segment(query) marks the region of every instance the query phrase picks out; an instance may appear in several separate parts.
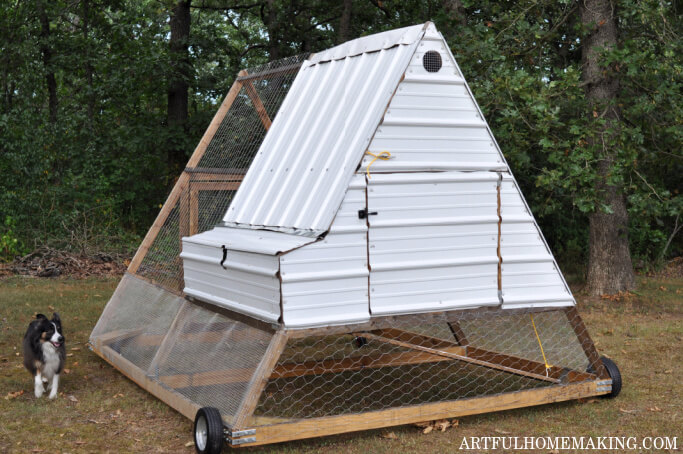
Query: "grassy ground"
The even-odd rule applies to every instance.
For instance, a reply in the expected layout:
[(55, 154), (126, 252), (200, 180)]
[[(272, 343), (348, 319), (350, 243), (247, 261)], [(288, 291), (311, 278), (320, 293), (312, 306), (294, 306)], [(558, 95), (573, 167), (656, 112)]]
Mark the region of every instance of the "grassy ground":
[[(129, 381), (88, 350), (85, 343), (117, 281), (112, 279), (58, 280), (13, 277), (0, 282), (0, 452), (191, 452), (191, 423)], [(678, 437), (678, 450), (683, 444), (683, 384), (683, 278), (663, 279), (642, 279), (637, 294), (617, 299), (590, 299), (579, 295), (579, 309), (600, 351), (616, 360), (624, 377), (623, 393), (615, 400), (595, 399), (461, 418), (458, 427), (426, 435), (414, 425), (249, 449), (255, 452), (304, 452), (389, 453), (404, 452), (437, 453), (457, 451), (464, 437), (481, 436), (661, 436)], [(61, 381), (59, 398), (54, 401), (34, 398), (31, 378), (21, 364), (21, 341), (25, 328), (35, 312), (52, 313), (53, 308), (61, 314), (67, 340), (68, 364)]]

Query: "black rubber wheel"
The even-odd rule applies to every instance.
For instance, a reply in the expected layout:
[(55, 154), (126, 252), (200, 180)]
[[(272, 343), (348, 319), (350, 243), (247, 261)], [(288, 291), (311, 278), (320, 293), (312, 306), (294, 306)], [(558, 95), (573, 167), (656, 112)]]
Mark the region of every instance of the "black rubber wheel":
[(194, 440), (196, 451), (201, 454), (219, 454), (222, 450), (224, 442), (223, 423), (219, 410), (213, 407), (203, 407), (197, 413), (194, 424)]
[[(600, 396), (606, 398), (613, 398), (617, 397), (620, 393), (622, 386), (622, 379), (620, 371), (615, 362), (609, 358), (601, 355), (601, 360), (609, 375), (612, 381), (612, 389), (610, 393)], [(592, 365), (588, 367), (587, 372), (595, 374), (595, 372)]]

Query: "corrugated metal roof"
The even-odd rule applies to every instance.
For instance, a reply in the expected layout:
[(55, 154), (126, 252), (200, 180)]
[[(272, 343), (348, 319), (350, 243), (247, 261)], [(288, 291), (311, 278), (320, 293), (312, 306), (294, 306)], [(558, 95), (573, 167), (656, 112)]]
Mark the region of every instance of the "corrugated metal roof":
[(257, 230), (221, 227), (217, 227), (211, 230), (189, 237), (182, 238), (184, 242), (215, 247), (221, 245), (225, 246), (229, 250), (234, 250), (269, 255), (276, 255), (280, 253), (289, 251), (315, 241), (315, 239), (301, 236), (266, 230)]
[(224, 218), (225, 225), (246, 228), (268, 229), (306, 236), (316, 237), (328, 230), (354, 173), (425, 30), (434, 26), (427, 24), (366, 37), (318, 54), (311, 61), (304, 64), (249, 169)]

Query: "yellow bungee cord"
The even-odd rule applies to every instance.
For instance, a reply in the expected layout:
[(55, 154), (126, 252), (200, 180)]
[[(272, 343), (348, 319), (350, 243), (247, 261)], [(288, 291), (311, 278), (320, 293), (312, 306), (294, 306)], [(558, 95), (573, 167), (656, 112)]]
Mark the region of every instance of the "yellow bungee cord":
[(530, 314), (530, 316), (533, 328), (540, 348), (545, 366), (546, 370), (546, 376), (549, 376), (548, 372), (552, 367), (547, 361), (542, 344), (542, 343), (538, 334), (536, 326), (534, 321), (533, 314)]
[(371, 178), (370, 173), (370, 168), (373, 163), (378, 159), (383, 160), (389, 160), (391, 157), (391, 153), (387, 151), (383, 151), (378, 154), (375, 154), (371, 152), (367, 151), (366, 150), (366, 154), (374, 157), (367, 166), (366, 170), (366, 174), (369, 180)]

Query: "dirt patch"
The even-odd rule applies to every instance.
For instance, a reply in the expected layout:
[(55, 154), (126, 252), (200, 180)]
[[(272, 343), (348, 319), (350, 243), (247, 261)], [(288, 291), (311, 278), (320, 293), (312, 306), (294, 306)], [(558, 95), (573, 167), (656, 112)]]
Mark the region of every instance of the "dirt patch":
[(651, 273), (647, 273), (647, 277), (653, 277), (666, 279), (671, 278), (679, 278), (683, 277), (683, 255), (672, 259), (667, 262), (662, 268), (656, 271)]
[(78, 279), (93, 276), (118, 276), (124, 273), (130, 260), (129, 256), (122, 254), (96, 253), (91, 255), (71, 253), (46, 247), (42, 247), (29, 254), (17, 259), (9, 264), (5, 264), (0, 267), (0, 277), (10, 275), (25, 275), (37, 277), (50, 277), (67, 276)]

